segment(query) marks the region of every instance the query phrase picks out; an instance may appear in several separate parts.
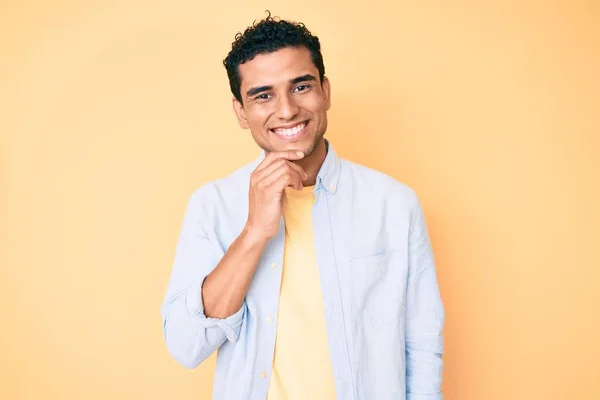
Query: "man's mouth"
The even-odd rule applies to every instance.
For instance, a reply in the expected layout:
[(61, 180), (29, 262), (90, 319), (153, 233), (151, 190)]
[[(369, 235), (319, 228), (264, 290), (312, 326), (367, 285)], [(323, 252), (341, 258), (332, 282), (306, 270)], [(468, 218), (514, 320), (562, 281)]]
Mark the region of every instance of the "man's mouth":
[(278, 128), (270, 129), (271, 132), (281, 137), (291, 139), (289, 138), (294, 138), (298, 137), (302, 135), (308, 123), (306, 120), (305, 122), (301, 122), (293, 126), (285, 128)]

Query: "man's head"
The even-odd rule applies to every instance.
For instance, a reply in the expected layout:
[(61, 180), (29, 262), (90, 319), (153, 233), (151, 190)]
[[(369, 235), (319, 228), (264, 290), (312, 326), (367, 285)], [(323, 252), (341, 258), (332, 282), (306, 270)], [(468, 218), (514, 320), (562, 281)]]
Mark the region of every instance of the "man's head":
[(324, 67), (318, 38), (310, 33), (303, 24), (274, 19), (270, 16), (237, 35), (231, 50), (224, 62), (228, 74), (231, 90), (234, 96), (233, 103), (235, 113), (242, 128), (250, 129), (254, 139), (259, 146), (266, 151), (301, 150), (308, 156), (322, 142), (327, 126), (327, 111), (330, 106), (330, 87), (328, 79), (324, 75)]

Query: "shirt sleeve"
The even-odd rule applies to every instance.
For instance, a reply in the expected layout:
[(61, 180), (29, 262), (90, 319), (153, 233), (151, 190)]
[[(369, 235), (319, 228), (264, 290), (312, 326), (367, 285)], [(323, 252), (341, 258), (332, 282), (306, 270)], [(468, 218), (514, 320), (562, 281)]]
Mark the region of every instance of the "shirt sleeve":
[(246, 308), (245, 301), (236, 313), (226, 318), (212, 318), (205, 315), (201, 292), (204, 279), (216, 266), (222, 256), (222, 251), (214, 239), (210, 240), (205, 226), (204, 217), (208, 215), (202, 190), (198, 190), (191, 197), (187, 206), (178, 242), (174, 261), (165, 297), (161, 309), (164, 337), (169, 351), (176, 361), (188, 368), (194, 368), (207, 358), (227, 340), (235, 344), (238, 339)]
[(422, 208), (418, 199), (415, 194), (412, 212), (409, 237), (409, 265), (407, 295), (406, 322), (406, 364), (407, 400), (442, 400), (441, 388), (442, 378), (442, 364), (444, 311), (438, 287), (433, 253)]

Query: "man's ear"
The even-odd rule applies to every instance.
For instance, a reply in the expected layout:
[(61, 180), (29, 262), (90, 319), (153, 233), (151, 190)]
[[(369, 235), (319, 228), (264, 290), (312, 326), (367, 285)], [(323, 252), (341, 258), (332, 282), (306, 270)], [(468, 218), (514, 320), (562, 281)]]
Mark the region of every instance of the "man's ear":
[(324, 94), (326, 105), (326, 110), (329, 110), (331, 106), (331, 85), (329, 80), (327, 76), (323, 78), (322, 89)]
[(233, 109), (235, 114), (238, 120), (238, 122), (241, 128), (245, 129), (249, 129), (249, 125), (246, 116), (244, 108), (242, 104), (235, 97), (232, 99)]

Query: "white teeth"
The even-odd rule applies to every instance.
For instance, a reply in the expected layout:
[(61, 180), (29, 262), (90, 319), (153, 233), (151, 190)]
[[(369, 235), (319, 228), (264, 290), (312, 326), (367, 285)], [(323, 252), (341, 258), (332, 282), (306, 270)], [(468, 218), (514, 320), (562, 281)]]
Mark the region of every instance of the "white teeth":
[(273, 131), (278, 134), (284, 136), (291, 136), (296, 134), (300, 132), (306, 125), (306, 123), (302, 123), (290, 129), (274, 129)]

